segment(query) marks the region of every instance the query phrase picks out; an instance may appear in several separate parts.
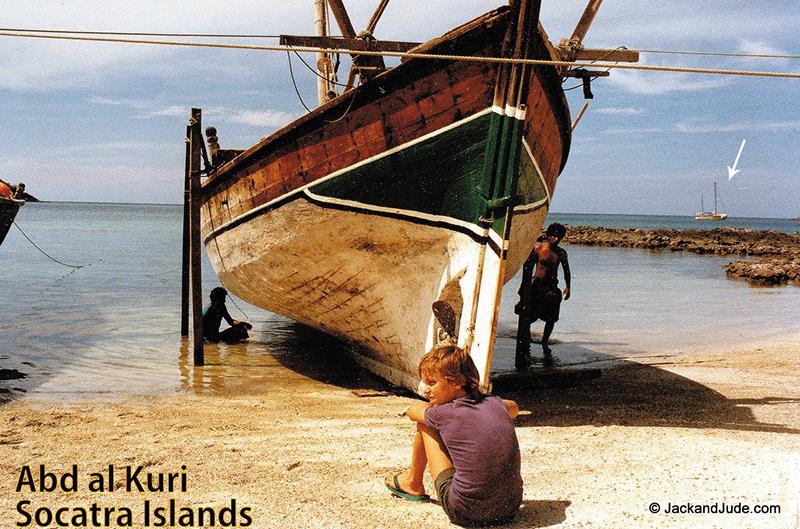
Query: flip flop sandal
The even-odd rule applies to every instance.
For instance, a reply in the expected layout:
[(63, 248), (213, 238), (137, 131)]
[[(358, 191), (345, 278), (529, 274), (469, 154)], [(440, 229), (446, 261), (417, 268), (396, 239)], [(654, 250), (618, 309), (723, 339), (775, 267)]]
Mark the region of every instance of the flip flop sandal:
[(393, 486), (386, 482), (384, 483), (388, 490), (390, 490), (392, 494), (398, 497), (411, 501), (419, 502), (420, 501), (429, 501), (430, 497), (428, 494), (416, 495), (406, 492), (402, 489), (399, 483), (398, 477), (400, 473), (393, 475)]

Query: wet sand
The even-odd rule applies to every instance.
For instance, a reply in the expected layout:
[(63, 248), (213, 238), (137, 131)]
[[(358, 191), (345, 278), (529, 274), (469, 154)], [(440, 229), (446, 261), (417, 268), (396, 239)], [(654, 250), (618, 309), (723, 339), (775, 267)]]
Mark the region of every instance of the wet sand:
[[(205, 394), (201, 384), (177, 396), (69, 404), (21, 399), (0, 406), (0, 527), (13, 527), (22, 517), (15, 511), (19, 501), (29, 499), (33, 507), (98, 506), (131, 508), (134, 527), (143, 527), (143, 502), (162, 507), (173, 497), (178, 507), (215, 507), (218, 511), (236, 498), (237, 509), (249, 506), (254, 528), (451, 528), (438, 504), (416, 504), (391, 497), (381, 483), (385, 475), (406, 465), (413, 425), (400, 415), (412, 398), (402, 394), (357, 398), (352, 389), (387, 389), (366, 377), (357, 382), (325, 381), (276, 362), (268, 366), (273, 384), (261, 394)], [(601, 377), (572, 388), (550, 388), (502, 394), (518, 401), (523, 412), (516, 423), (523, 456), (524, 502), (514, 527), (686, 527), (798, 527), (800, 478), (800, 340), (795, 339), (758, 349), (708, 356), (647, 356), (606, 366)], [(124, 466), (144, 466), (142, 473), (177, 472), (186, 464), (187, 492), (88, 492), (89, 473), (105, 471), (110, 463), (117, 468), (116, 482), (124, 487)], [(15, 492), (22, 465), (31, 465), (35, 476), (41, 463), (49, 470), (67, 471), (78, 465), (78, 492)], [(668, 505), (723, 503), (729, 506), (780, 505), (781, 514), (663, 514)], [(652, 502), (660, 503), (661, 514), (648, 511)]]

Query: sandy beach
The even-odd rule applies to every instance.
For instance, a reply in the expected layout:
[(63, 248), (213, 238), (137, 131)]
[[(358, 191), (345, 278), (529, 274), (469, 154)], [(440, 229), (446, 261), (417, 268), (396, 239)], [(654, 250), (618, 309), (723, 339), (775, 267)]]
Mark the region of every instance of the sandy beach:
[[(413, 428), (407, 418), (399, 416), (413, 397), (397, 394), (357, 397), (352, 389), (387, 389), (366, 376), (349, 383), (327, 383), (275, 362), (273, 366), (275, 384), (260, 394), (206, 395), (200, 387), (171, 397), (132, 398), (121, 402), (60, 403), (20, 399), (0, 407), (0, 527), (11, 527), (27, 518), (16, 510), (20, 501), (31, 500), (23, 509), (32, 514), (40, 507), (115, 507), (110, 527), (115, 527), (121, 507), (131, 509), (131, 527), (143, 527), (145, 506), (168, 508), (171, 498), (179, 508), (213, 507), (217, 515), (235, 499), (238, 526), (243, 525), (242, 508), (257, 528), (438, 528), (451, 526), (437, 503), (417, 504), (391, 497), (382, 484), (383, 476), (406, 465)], [(634, 362), (617, 362), (603, 369), (601, 377), (570, 388), (550, 388), (502, 394), (519, 402), (522, 413), (516, 424), (523, 457), (524, 501), (514, 527), (739, 527), (794, 528), (800, 520), (800, 390), (796, 381), (800, 365), (800, 340), (794, 339), (752, 350), (707, 356), (646, 356)], [(29, 465), (37, 485), (40, 465), (58, 475), (76, 468), (76, 492), (30, 492), (29, 484), (16, 491), (24, 465)], [(129, 466), (146, 488), (146, 473), (184, 474), (185, 492), (176, 480), (174, 492), (127, 491), (125, 470)], [(92, 472), (107, 478), (109, 464), (115, 466), (115, 491), (91, 492)], [(665, 513), (665, 509), (697, 509), (687, 504), (751, 510), (747, 513)], [(754, 514), (753, 508), (778, 505), (780, 514)]]

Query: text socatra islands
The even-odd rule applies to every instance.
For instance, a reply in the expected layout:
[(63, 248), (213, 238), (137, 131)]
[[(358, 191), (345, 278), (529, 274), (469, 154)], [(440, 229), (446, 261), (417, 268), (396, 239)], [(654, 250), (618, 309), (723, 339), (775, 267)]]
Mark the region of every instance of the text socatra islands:
[[(44, 527), (55, 525), (62, 527), (134, 527), (134, 514), (144, 527), (248, 527), (253, 523), (250, 507), (237, 507), (237, 499), (232, 499), (225, 507), (182, 507), (175, 498), (161, 502), (145, 499), (140, 513), (135, 513), (130, 507), (103, 505), (96, 502), (89, 505), (54, 506), (46, 502), (42, 505), (35, 505), (31, 500), (23, 499), (17, 503), (18, 522), (17, 527), (39, 526)], [(16, 489), (17, 493), (41, 493), (56, 492), (73, 493), (81, 491), (96, 493), (123, 491), (129, 493), (186, 493), (188, 478), (185, 464), (178, 472), (146, 472), (142, 465), (117, 468), (111, 464), (104, 471), (89, 473), (85, 481), (80, 478), (77, 465), (73, 465), (69, 471), (57, 473), (49, 471), (42, 464), (35, 470), (26, 465), (21, 469)]]

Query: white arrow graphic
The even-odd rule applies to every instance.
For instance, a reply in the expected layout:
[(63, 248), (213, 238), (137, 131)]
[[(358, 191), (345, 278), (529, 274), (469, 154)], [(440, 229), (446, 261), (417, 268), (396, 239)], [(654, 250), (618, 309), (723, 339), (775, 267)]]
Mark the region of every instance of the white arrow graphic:
[(745, 145), (746, 139), (743, 139), (732, 167), (731, 166), (727, 166), (729, 180), (733, 178), (740, 170), (736, 168), (738, 164), (743, 149)]

